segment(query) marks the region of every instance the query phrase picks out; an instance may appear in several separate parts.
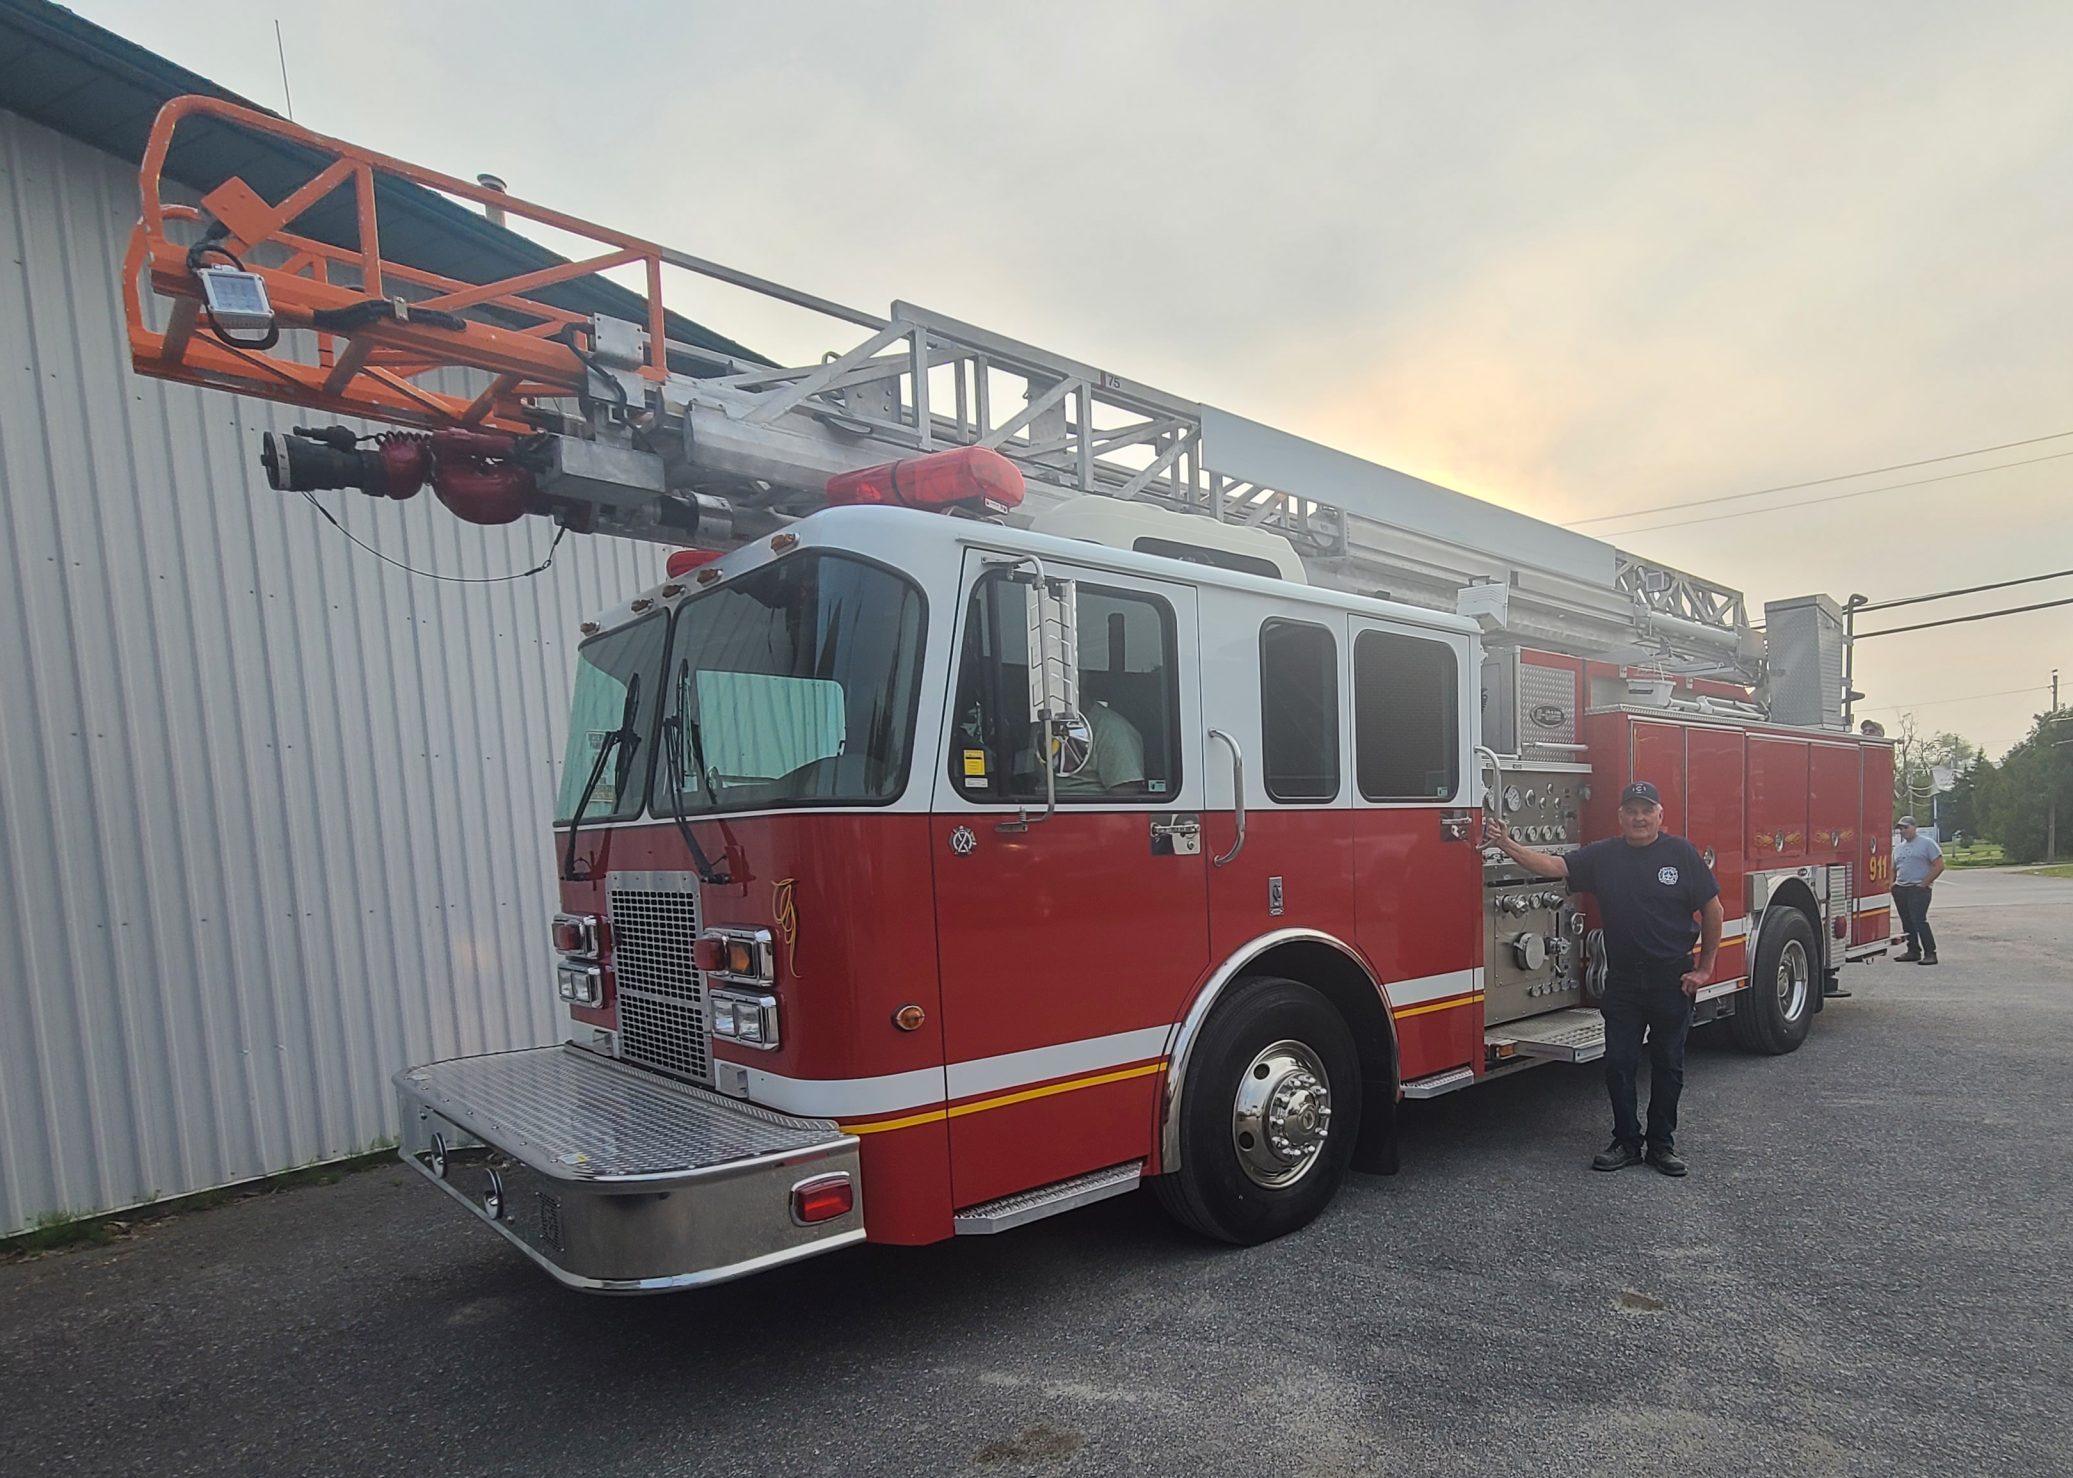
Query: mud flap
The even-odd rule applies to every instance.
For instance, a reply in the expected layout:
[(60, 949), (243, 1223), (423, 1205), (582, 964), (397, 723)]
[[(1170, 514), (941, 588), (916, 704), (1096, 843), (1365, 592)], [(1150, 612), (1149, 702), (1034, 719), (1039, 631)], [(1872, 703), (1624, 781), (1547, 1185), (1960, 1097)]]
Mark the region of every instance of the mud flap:
[(1397, 1122), (1398, 1084), (1392, 1077), (1368, 1079), (1363, 1082), (1363, 1111), (1359, 1134), (1350, 1168), (1363, 1173), (1381, 1175), (1395, 1175), (1400, 1167)]

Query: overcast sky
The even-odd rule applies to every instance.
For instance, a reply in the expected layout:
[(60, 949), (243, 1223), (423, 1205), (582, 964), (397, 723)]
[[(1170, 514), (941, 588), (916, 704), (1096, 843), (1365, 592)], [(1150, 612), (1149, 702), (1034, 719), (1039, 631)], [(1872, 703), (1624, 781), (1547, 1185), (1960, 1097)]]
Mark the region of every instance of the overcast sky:
[[(1562, 523), (2073, 431), (2073, 85), (2073, 5), (1519, 5), (743, 4), (256, 5), (79, 0), (78, 11), (268, 106), (284, 105), (272, 21), (281, 20), (297, 120), (455, 174), (501, 173), (515, 193), (869, 309), (903, 298)], [(1889, 598), (2073, 566), (2071, 438), (1747, 503), (1587, 524), (1585, 531), (1768, 599), (1812, 591)], [(2073, 693), (2073, 607), (1860, 645), (1864, 713), (1891, 721), (1897, 704), (2000, 752), (2026, 730), (2059, 661)], [(671, 305), (774, 354), (842, 347), (717, 298)], [(1892, 623), (2073, 594), (2071, 580), (1898, 613)], [(2057, 460), (1827, 503), (1803, 501), (2054, 453)], [(1786, 511), (1660, 528), (1654, 524), (1799, 501)]]

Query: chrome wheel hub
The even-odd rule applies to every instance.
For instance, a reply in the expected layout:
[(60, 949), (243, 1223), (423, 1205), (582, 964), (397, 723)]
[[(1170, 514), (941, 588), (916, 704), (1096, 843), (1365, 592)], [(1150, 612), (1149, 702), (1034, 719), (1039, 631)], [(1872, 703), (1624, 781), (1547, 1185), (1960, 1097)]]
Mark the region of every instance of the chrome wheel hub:
[(1233, 1143), (1241, 1166), (1250, 1179), (1263, 1187), (1286, 1187), (1301, 1179), (1316, 1164), (1331, 1127), (1330, 1081), (1321, 1060), (1307, 1045), (1285, 1039), (1261, 1050), (1240, 1076), (1233, 1105)]
[(1786, 1022), (1795, 1021), (1806, 1007), (1810, 993), (1811, 970), (1806, 949), (1796, 940), (1788, 940), (1782, 949), (1777, 970), (1776, 986), (1782, 1014)]

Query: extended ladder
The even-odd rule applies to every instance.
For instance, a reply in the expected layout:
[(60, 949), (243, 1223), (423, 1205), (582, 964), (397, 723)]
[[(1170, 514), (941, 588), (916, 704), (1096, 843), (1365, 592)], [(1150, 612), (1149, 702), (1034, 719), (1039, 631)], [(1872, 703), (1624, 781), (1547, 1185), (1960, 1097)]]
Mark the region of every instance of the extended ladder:
[[(1622, 553), (1609, 545), (905, 302), (883, 316), (863, 312), (210, 98), (172, 101), (156, 120), (141, 168), (143, 211), (126, 260), (125, 298), (137, 371), (413, 428), (480, 433), (468, 446), (509, 445), (556, 514), (580, 527), (681, 545), (755, 537), (815, 509), (832, 475), (961, 445), (993, 448), (1019, 465), (1032, 512), (1090, 493), (1271, 531), (1291, 541), (1315, 583), (1480, 615), (1497, 640), (1754, 678), (1762, 655), (1739, 592)], [(401, 187), (431, 190), (580, 239), (592, 253), (487, 283), (456, 280), (383, 255), (380, 205)], [(813, 365), (767, 366), (704, 344), (664, 307), (665, 279), (678, 273), (725, 283), (822, 316), (854, 341)], [(213, 188), (195, 208), (164, 200), (160, 178), (177, 130), (194, 125), (242, 128), (309, 168), (304, 182), (271, 203), (238, 178)], [(209, 295), (228, 265), (264, 285), (273, 336), (226, 330)], [(572, 285), (637, 277), (627, 316), (572, 308)], [(449, 368), (473, 372), (464, 395), (429, 387), (427, 378)]]

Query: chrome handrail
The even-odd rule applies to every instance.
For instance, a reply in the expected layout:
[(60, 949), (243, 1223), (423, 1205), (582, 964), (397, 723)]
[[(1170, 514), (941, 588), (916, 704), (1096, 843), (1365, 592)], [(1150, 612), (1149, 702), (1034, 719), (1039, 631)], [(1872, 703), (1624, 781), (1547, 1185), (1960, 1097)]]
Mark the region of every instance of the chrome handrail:
[(1247, 819), (1244, 792), (1244, 761), (1241, 746), (1233, 736), (1221, 730), (1212, 728), (1207, 732), (1210, 739), (1220, 741), (1228, 747), (1232, 756), (1233, 777), (1235, 838), (1231, 849), (1226, 853), (1213, 859), (1212, 866), (1222, 867), (1235, 859), (1244, 848), (1247, 831)]

